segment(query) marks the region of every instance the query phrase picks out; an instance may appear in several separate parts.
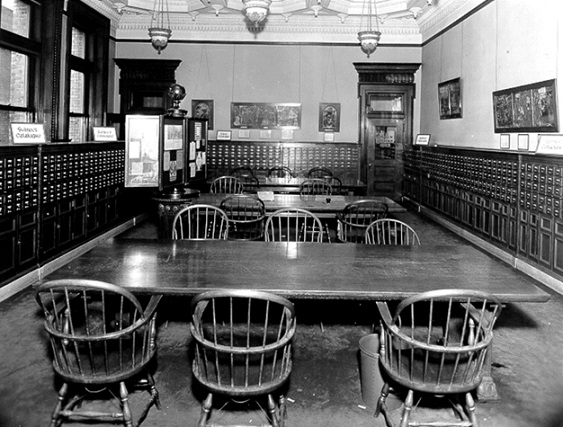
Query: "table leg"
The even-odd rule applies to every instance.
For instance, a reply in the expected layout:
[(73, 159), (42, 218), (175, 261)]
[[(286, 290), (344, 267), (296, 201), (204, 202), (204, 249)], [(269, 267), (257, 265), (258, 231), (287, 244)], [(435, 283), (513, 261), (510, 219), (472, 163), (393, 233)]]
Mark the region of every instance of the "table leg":
[(486, 355), (484, 366), (484, 371), (485, 373), (482, 381), (477, 389), (477, 397), (479, 401), (493, 401), (500, 400), (496, 385), (491, 375), (492, 369), (491, 362), (492, 364), (492, 358), (493, 344), (492, 342)]

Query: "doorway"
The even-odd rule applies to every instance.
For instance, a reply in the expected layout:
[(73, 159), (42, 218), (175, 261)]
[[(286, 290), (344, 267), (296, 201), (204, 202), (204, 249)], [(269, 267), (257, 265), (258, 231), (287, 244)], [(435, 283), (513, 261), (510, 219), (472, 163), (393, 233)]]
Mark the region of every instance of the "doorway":
[(421, 64), (363, 64), (356, 63), (355, 66), (359, 74), (359, 89), (360, 133), (359, 137), (360, 151), (360, 178), (367, 184), (367, 195), (384, 196), (400, 201), (402, 194), (403, 170), (403, 152), (405, 148), (412, 144), (412, 132), (414, 89), (414, 74)]

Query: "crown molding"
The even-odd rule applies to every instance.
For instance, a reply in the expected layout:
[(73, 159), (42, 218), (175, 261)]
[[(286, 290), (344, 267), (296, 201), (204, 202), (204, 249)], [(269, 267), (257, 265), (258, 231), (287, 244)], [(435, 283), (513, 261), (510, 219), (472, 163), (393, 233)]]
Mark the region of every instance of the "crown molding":
[(423, 43), (432, 38), (441, 31), (470, 14), (471, 12), (485, 3), (491, 2), (493, 0), (440, 0), (440, 7), (431, 9), (418, 19), (418, 22)]
[[(278, 15), (269, 16), (263, 25), (257, 28), (248, 24), (243, 15), (229, 14), (216, 16), (200, 15), (194, 20), (178, 15), (173, 15), (169, 18), (172, 32), (171, 40), (180, 41), (246, 42), (318, 43), (357, 43), (357, 34), (361, 27), (366, 25), (357, 17), (350, 17), (343, 23), (338, 16), (325, 16), (322, 20), (301, 15), (292, 16), (288, 21)], [(414, 19), (393, 19), (380, 24), (379, 28), (382, 33), (381, 44), (413, 44), (420, 45), (422, 41), (420, 30)], [(126, 40), (147, 39), (151, 16), (134, 14), (123, 14), (116, 32), (116, 40)]]

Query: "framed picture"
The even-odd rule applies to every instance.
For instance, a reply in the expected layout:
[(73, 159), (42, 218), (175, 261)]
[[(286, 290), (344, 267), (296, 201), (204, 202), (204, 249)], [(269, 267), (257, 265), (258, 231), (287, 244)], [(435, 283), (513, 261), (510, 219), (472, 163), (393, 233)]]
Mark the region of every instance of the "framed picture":
[(340, 103), (319, 103), (319, 132), (339, 132), (340, 126)]
[(457, 78), (438, 84), (439, 110), (440, 119), (462, 118), (462, 106), (461, 91), (460, 78)]
[(518, 144), (518, 150), (528, 150), (529, 146), (529, 135), (527, 134), (518, 134), (518, 140), (517, 138)]
[(418, 134), (416, 137), (415, 141), (415, 145), (429, 145), (430, 137), (432, 135), (428, 134)]
[(231, 105), (231, 128), (236, 129), (300, 129), (301, 125), (301, 104), (295, 103), (236, 103), (234, 101)]
[(214, 110), (213, 106), (214, 100), (192, 100), (192, 117), (200, 119), (208, 119), (208, 130), (213, 130), (214, 118)]
[(508, 134), (501, 134), (500, 137), (500, 148), (503, 149), (509, 149), (510, 147), (510, 135)]
[(218, 130), (216, 134), (216, 139), (219, 140), (230, 141), (232, 136), (232, 131), (220, 130)]
[(556, 92), (556, 81), (553, 79), (536, 83), (493, 92), (494, 127), (496, 133), (507, 132), (558, 132)]

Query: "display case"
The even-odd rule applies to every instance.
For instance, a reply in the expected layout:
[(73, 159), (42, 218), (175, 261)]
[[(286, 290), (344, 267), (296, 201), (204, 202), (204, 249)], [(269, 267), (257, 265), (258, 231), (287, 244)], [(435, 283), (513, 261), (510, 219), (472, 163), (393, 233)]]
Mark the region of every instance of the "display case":
[(186, 152), (187, 142), (187, 128), (186, 119), (177, 117), (171, 117), (163, 115), (127, 115), (126, 120), (126, 154), (125, 187), (152, 187), (161, 192), (183, 187), (188, 183), (187, 162), (188, 156)]

